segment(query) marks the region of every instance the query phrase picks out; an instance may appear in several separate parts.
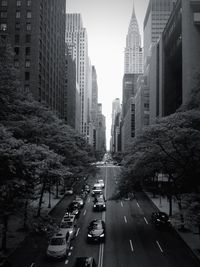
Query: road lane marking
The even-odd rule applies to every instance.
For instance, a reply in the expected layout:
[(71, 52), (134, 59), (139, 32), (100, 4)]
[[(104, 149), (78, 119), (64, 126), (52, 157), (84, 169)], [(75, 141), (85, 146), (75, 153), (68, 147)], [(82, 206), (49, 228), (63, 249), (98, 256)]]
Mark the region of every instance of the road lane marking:
[(100, 244), (99, 255), (98, 263), (98, 267), (103, 267), (103, 260), (104, 248), (104, 244), (102, 244), (104, 243)]
[(162, 248), (160, 244), (156, 239), (156, 242), (161, 252), (163, 253), (163, 252)]
[(125, 215), (124, 218), (125, 223), (127, 223), (127, 219)]
[(85, 217), (86, 213), (86, 209), (83, 214)]
[(72, 246), (71, 245), (70, 250), (73, 250), (74, 247)]
[(121, 207), (123, 207), (123, 202), (121, 200)]
[(65, 264), (66, 266), (69, 262), (68, 258), (65, 262)]
[(30, 266), (30, 267), (34, 267), (35, 265), (34, 261)]
[(134, 252), (132, 241), (133, 240), (129, 240), (130, 245), (132, 253), (133, 252)]
[(78, 228), (76, 234), (76, 238), (78, 236), (80, 229), (81, 228)]
[(137, 203), (138, 208), (140, 208), (140, 206), (138, 202)]
[(88, 203), (90, 203), (90, 197), (88, 200)]
[(145, 216), (144, 218), (144, 222), (145, 221), (147, 225), (148, 223), (148, 222)]

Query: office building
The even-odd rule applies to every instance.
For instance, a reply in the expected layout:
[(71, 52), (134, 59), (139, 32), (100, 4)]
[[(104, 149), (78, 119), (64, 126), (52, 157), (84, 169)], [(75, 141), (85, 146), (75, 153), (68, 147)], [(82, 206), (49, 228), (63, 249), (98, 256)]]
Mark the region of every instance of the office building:
[(31, 92), (36, 100), (43, 102), (51, 108), (60, 118), (64, 118), (64, 93), (65, 81), (64, 82), (65, 67), (65, 0), (37, 1), (25, 0), (21, 1), (5, 0), (0, 0), (0, 38), (12, 45), (15, 54), (14, 59), (15, 67), (19, 68), (20, 74), (21, 87), (26, 91)]
[(103, 155), (106, 151), (106, 121), (105, 117), (102, 113), (102, 104), (98, 103), (98, 110), (97, 119), (96, 136), (96, 151), (101, 152), (102, 152)]
[(66, 14), (66, 33), (65, 38), (67, 45), (72, 48), (73, 47), (71, 53), (76, 63), (76, 67), (77, 83), (79, 84), (80, 94), (80, 131), (87, 139), (88, 133), (88, 69), (89, 65), (88, 58), (88, 48), (87, 31), (83, 26), (82, 19), (80, 14)]

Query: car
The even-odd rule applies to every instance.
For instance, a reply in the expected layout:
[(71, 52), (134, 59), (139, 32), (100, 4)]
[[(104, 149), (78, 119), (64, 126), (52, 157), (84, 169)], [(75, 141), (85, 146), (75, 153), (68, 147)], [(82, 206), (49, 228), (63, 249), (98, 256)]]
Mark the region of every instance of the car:
[(73, 195), (74, 191), (73, 193), (73, 188), (71, 187), (66, 187), (65, 190), (65, 195)]
[(83, 190), (89, 193), (90, 193), (90, 186), (88, 184), (84, 184), (86, 185), (83, 187)]
[(73, 203), (79, 203), (80, 207), (83, 208), (84, 204), (85, 204), (83, 198), (81, 198), (81, 197), (77, 195), (73, 201)]
[(49, 244), (47, 248), (46, 254), (48, 258), (57, 258), (55, 259), (65, 258), (68, 254), (68, 252), (70, 248), (70, 239), (69, 234), (65, 234), (61, 232), (57, 232), (59, 233), (54, 234), (52, 238), (50, 240)]
[(92, 196), (95, 196), (95, 194), (103, 194), (102, 186), (100, 184), (96, 183), (96, 185), (95, 183), (92, 189)]
[(103, 179), (100, 179), (96, 182), (99, 184), (100, 184), (103, 189), (105, 187), (104, 180)]
[(60, 232), (64, 234), (65, 232), (65, 235), (68, 231), (70, 238), (71, 239), (73, 239), (75, 236), (77, 229), (76, 222), (74, 222), (70, 220), (62, 220), (59, 227), (60, 227)]
[(165, 212), (160, 212), (161, 211), (157, 212), (153, 212), (151, 217), (152, 221), (152, 222), (155, 226), (162, 227), (166, 227), (167, 225), (167, 227), (171, 225), (169, 217)]
[(96, 211), (105, 211), (106, 209), (106, 204), (104, 198), (98, 197), (100, 198), (96, 198), (93, 205), (93, 210)]
[(97, 266), (95, 261), (93, 257), (77, 257), (75, 262), (74, 267), (95, 267)]
[(105, 240), (105, 223), (104, 221), (99, 219), (94, 219), (96, 220), (91, 221), (88, 227), (87, 242), (104, 242)]
[(76, 218), (78, 218), (80, 214), (81, 208), (79, 203), (78, 202), (74, 203), (76, 202), (71, 202), (67, 208), (66, 211), (76, 216)]

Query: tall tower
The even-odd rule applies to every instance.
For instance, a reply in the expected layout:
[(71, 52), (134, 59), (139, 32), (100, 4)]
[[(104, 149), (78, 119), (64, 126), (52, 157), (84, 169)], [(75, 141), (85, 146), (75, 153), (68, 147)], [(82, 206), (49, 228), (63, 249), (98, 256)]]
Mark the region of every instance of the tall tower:
[(80, 132), (86, 136), (87, 135), (88, 109), (88, 89), (87, 91), (88, 79), (87, 75), (88, 73), (88, 45), (87, 34), (86, 30), (83, 26), (82, 19), (80, 14), (66, 14), (66, 42), (71, 49), (70, 53), (75, 60), (76, 64), (77, 81), (79, 85), (80, 91), (80, 119), (81, 123), (80, 128)]
[(141, 46), (141, 36), (140, 36), (138, 24), (135, 13), (134, 5), (133, 4), (133, 9), (131, 19), (128, 30), (128, 33), (126, 37), (126, 46), (125, 50), (124, 67), (124, 73), (127, 74), (131, 73), (134, 74), (139, 74), (143, 72), (143, 52)]

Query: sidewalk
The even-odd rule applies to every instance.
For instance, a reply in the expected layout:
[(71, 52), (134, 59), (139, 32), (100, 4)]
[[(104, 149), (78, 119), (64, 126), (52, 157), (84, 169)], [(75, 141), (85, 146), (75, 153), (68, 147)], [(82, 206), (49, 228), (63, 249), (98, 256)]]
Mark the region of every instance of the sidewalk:
[[(179, 216), (179, 211), (177, 202), (174, 198), (173, 203), (173, 214), (171, 218), (172, 226), (173, 224), (174, 228), (179, 235), (185, 242), (190, 248), (193, 252), (198, 258), (200, 261), (200, 237), (197, 233), (196, 231), (192, 231), (191, 228), (188, 227), (186, 232), (182, 232), (178, 230), (180, 227), (180, 220), (178, 214)], [(163, 197), (158, 196), (156, 197), (152, 197), (152, 193), (148, 192), (145, 191), (146, 194), (160, 211), (166, 212), (168, 215), (169, 211), (169, 203), (167, 197)]]
[[(19, 214), (11, 217), (8, 223), (7, 242), (8, 251), (7, 253), (8, 255), (12, 254), (19, 245), (21, 243), (22, 243), (25, 238), (27, 234), (27, 233), (23, 228), (23, 219), (21, 215), (22, 214)], [(61, 201), (64, 196), (59, 194), (59, 198), (55, 198), (55, 194), (52, 194), (51, 197), (50, 204), (51, 204), (49, 208), (49, 196), (48, 192), (46, 192), (43, 197), (43, 201), (41, 211), (41, 215), (43, 216), (48, 215), (50, 211), (52, 211), (57, 204)], [(31, 203), (29, 207), (29, 211), (33, 213), (36, 209), (38, 205), (38, 200), (36, 200)], [(2, 226), (0, 223), (0, 245), (1, 243), (2, 236), (1, 235)], [(1, 252), (0, 250), (0, 254), (1, 256)]]

